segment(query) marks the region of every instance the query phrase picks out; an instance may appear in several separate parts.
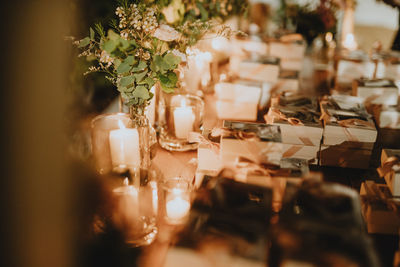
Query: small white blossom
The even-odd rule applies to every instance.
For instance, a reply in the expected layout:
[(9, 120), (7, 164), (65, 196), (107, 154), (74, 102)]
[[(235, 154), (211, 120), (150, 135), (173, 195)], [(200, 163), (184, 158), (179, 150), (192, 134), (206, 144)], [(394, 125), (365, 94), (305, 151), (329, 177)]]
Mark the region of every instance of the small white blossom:
[(180, 38), (181, 36), (181, 34), (173, 28), (167, 25), (163, 24), (164, 25), (160, 25), (155, 31), (153, 35), (155, 37), (163, 41), (167, 41), (168, 42), (176, 40)]

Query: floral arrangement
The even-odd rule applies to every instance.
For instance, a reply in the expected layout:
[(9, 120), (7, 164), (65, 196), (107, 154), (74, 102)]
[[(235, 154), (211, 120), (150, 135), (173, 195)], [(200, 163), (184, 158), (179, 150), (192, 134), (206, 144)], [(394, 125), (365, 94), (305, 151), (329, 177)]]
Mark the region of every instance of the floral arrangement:
[(317, 3), (308, 2), (304, 4), (299, 4), (291, 1), (281, 0), (281, 9), (278, 13), (281, 17), (279, 20), (285, 25), (291, 24), (295, 26), (295, 31), (303, 35), (309, 44), (319, 35), (328, 32), (336, 33), (337, 22), (336, 13), (339, 9), (339, 5), (336, 0), (321, 0)]
[(178, 80), (177, 71), (181, 62), (186, 60), (186, 52), (188, 47), (192, 46), (208, 32), (215, 32), (222, 35), (231, 33), (227, 27), (221, 26), (221, 22), (229, 16), (240, 13), (245, 6), (246, 2), (242, 0), (187, 0), (156, 0), (138, 1), (120, 0), (115, 11), (117, 18), (111, 22), (111, 28), (106, 31), (101, 24), (96, 24), (94, 29), (90, 28), (89, 36), (73, 42), (82, 50), (79, 56), (85, 57), (94, 63), (85, 74), (93, 72), (102, 72), (106, 74), (106, 78), (116, 86), (126, 104), (135, 108), (136, 112), (142, 114), (146, 106), (153, 95), (150, 90), (155, 83), (159, 83), (163, 91), (172, 93), (177, 86)]

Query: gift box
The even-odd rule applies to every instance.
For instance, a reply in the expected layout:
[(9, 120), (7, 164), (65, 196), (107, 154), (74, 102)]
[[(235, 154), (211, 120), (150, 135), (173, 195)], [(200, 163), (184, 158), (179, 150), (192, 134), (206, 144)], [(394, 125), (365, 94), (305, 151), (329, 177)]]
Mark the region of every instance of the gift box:
[(353, 85), (353, 95), (362, 98), (366, 103), (373, 104), (378, 104), (391, 106), (392, 105), (397, 105), (398, 101), (398, 89), (393, 80), (385, 79), (366, 79), (362, 78), (354, 80)]
[(221, 137), (220, 148), (221, 158), (224, 164), (231, 164), (237, 162), (238, 158), (244, 158), (258, 164), (273, 164), (278, 165), (282, 156), (281, 134), (279, 126), (268, 125), (261, 123), (238, 122), (234, 121), (224, 121)]
[(356, 97), (341, 95), (332, 95), (334, 96), (325, 97), (320, 101), (320, 105), (322, 114), (322, 119), (324, 123), (323, 139), (322, 146), (339, 146), (343, 148), (347, 148), (366, 149), (371, 150), (373, 147), (377, 137), (377, 131), (373, 121), (365, 109), (361, 99)]
[(383, 61), (379, 59), (371, 60), (367, 54), (361, 51), (355, 51), (348, 54), (339, 56), (336, 67), (335, 87), (351, 87), (353, 80), (358, 79), (362, 77), (371, 79), (374, 78), (384, 78), (385, 74), (385, 65)]
[(214, 89), (216, 97), (219, 100), (234, 102), (254, 103), (258, 103), (258, 109), (262, 109), (265, 108), (269, 100), (270, 94), (271, 84), (269, 83), (246, 80), (237, 80), (233, 82), (222, 82), (215, 84), (215, 89)]
[(223, 168), (222, 161), (220, 155), (220, 138), (213, 138), (211, 135), (211, 130), (205, 129), (200, 137), (198, 133), (192, 133), (189, 135), (189, 139), (191, 142), (195, 142), (199, 143), (197, 153), (197, 171), (206, 174), (216, 174)]
[(286, 42), (276, 41), (272, 41), (268, 43), (270, 55), (276, 57), (278, 57), (282, 59), (294, 59), (301, 60), (303, 59), (305, 54), (306, 46), (305, 42), (301, 40), (293, 40), (295, 41)]
[(235, 102), (220, 100), (216, 100), (216, 109), (217, 115), (219, 119), (229, 120), (257, 121), (258, 103)]
[(372, 150), (366, 149), (360, 149), (344, 147), (336, 146), (331, 146), (321, 145), (321, 148), (319, 152), (319, 164), (322, 166), (336, 166), (346, 168), (354, 168), (365, 169), (369, 168), (370, 164), (370, 159), (372, 154)]
[(276, 57), (280, 58), (281, 62), (281, 68), (286, 70), (299, 71), (302, 69), (304, 56), (306, 47), (305, 42), (301, 40), (293, 40), (295, 41), (285, 42), (273, 41), (269, 42), (269, 49), (270, 55)]
[(372, 181), (367, 181), (361, 184), (360, 194), (362, 201), (362, 210), (367, 226), (369, 233), (390, 234), (398, 235), (400, 224), (400, 216), (398, 210), (399, 204), (398, 200), (393, 199), (389, 189), (387, 185), (377, 184)]
[(279, 73), (278, 81), (274, 86), (274, 93), (278, 93), (290, 91), (288, 92), (297, 92), (299, 88), (299, 71), (281, 70), (280, 75)]
[(278, 79), (280, 67), (280, 62), (279, 58), (269, 57), (263, 57), (258, 59), (252, 60), (244, 60), (239, 63), (239, 67), (238, 74), (241, 79), (245, 79), (258, 81), (265, 82), (276, 83)]
[(379, 105), (374, 105), (372, 108), (372, 112), (376, 122), (380, 129), (381, 128), (400, 129), (400, 112), (399, 107), (390, 107)]
[(378, 167), (378, 172), (382, 178), (383, 176), (386, 183), (390, 190), (392, 195), (396, 197), (400, 197), (400, 150), (396, 149), (383, 149), (381, 156), (381, 165), (379, 169)]
[(287, 144), (283, 143), (282, 146), (282, 158), (288, 158), (286, 159), (295, 158), (306, 160), (309, 164), (315, 165), (318, 164), (318, 160), (320, 148), (320, 146), (311, 146), (303, 145)]
[(287, 94), (271, 100), (271, 107), (268, 112), (264, 117), (267, 124), (276, 125), (280, 127), (282, 135), (282, 143), (289, 144), (312, 146), (319, 146), (322, 138), (323, 128), (319, 118), (321, 114), (317, 111), (318, 107), (317, 99), (295, 94), (289, 95)]

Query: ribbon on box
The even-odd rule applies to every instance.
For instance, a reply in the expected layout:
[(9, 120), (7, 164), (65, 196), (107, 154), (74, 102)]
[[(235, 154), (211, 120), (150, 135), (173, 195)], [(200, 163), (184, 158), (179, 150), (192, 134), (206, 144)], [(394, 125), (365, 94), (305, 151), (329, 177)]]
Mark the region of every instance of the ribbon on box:
[(231, 136), (241, 140), (254, 141), (259, 141), (260, 139), (256, 133), (252, 132), (246, 132), (238, 130), (235, 130), (217, 127), (212, 129), (211, 134), (212, 137), (220, 137), (218, 136), (224, 137)]
[(389, 209), (393, 211), (398, 215), (396, 216), (400, 216), (400, 203), (399, 201), (384, 194), (374, 182), (370, 181), (371, 182), (364, 182), (364, 186), (366, 191), (366, 195), (361, 195), (362, 202), (368, 204), (366, 205), (377, 204), (381, 204), (385, 205)]
[(211, 149), (214, 152), (218, 154), (220, 150), (220, 145), (217, 143), (213, 142), (205, 137), (201, 134), (196, 132), (190, 132), (188, 137), (188, 141), (191, 143), (196, 143), (205, 145)]
[(284, 114), (277, 108), (275, 107), (271, 107), (268, 112), (264, 117), (264, 121), (265, 120), (267, 124), (272, 124), (277, 120), (282, 120), (286, 121), (290, 124), (294, 126), (304, 125), (300, 119), (293, 117), (288, 117)]
[(380, 177), (384, 177), (385, 175), (391, 171), (394, 166), (399, 165), (400, 167), (400, 160), (398, 157), (394, 156), (388, 158), (380, 165), (382, 166), (378, 168), (377, 171)]
[[(270, 178), (279, 171), (278, 170), (274, 170), (270, 168), (258, 164), (250, 159), (242, 157), (237, 157), (234, 163), (227, 164), (223, 167), (218, 175), (222, 177), (225, 176), (232, 176), (239, 181), (246, 182), (249, 174), (254, 174), (264, 176)], [(226, 174), (228, 171), (228, 175)]]

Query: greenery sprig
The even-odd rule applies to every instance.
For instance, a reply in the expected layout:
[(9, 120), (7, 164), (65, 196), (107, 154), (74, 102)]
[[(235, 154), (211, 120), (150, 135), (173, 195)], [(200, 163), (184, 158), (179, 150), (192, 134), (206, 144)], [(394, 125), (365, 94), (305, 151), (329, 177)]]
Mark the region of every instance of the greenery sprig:
[(164, 92), (173, 92), (178, 82), (177, 70), (180, 63), (186, 59), (185, 53), (188, 47), (192, 46), (206, 34), (211, 31), (222, 31), (216, 26), (229, 16), (240, 12), (246, 5), (246, 1), (240, 0), (186, 0), (155, 0), (139, 1), (119, 0), (115, 12), (117, 19), (110, 22), (110, 28), (106, 31), (102, 25), (96, 23), (93, 29), (89, 28), (89, 36), (73, 43), (83, 52), (79, 55), (94, 63), (85, 74), (93, 72), (103, 72), (108, 80), (112, 82), (117, 88), (128, 106), (146, 106), (153, 96), (150, 90), (155, 83), (159, 83)]

